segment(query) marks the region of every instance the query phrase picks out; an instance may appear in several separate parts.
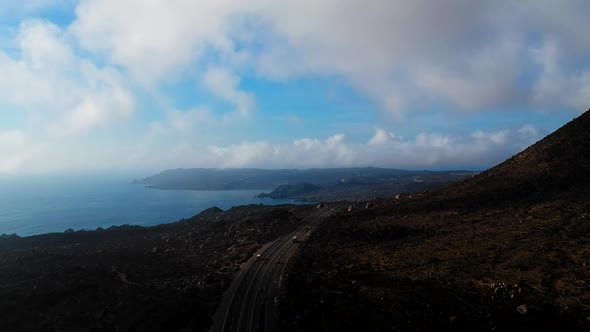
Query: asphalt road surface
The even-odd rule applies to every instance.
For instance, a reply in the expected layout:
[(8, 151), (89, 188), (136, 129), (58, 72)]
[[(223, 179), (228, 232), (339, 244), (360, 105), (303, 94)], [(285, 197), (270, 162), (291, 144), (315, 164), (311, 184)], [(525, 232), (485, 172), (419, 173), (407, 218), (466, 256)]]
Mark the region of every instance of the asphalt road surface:
[(277, 239), (264, 247), (258, 253), (260, 257), (253, 257), (240, 272), (224, 296), (217, 313), (211, 331), (217, 332), (242, 331), (276, 331), (278, 326), (278, 300), (280, 279), (284, 270), (286, 261), (299, 242), (304, 241), (309, 233), (320, 220), (330, 215), (332, 211), (326, 208), (322, 208), (306, 219), (302, 226), (293, 232)]

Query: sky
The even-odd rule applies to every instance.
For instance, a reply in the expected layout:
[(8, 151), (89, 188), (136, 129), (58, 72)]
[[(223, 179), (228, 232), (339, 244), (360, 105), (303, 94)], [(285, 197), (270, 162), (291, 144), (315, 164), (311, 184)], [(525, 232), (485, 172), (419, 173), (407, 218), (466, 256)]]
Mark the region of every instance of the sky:
[(590, 105), (590, 33), (590, 2), (582, 0), (523, 0), (519, 1), (425, 0), (304, 0), (292, 1), (270, 0), (3, 0), (0, 6), (0, 176), (81, 172), (154, 172), (169, 168), (220, 167), (296, 168), (366, 166), (417, 169), (484, 169), (504, 160), (586, 111)]

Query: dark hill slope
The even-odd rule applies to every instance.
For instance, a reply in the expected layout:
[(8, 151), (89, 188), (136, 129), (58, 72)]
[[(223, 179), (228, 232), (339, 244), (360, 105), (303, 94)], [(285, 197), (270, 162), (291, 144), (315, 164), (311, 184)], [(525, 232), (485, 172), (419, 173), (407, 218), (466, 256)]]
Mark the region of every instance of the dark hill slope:
[(28, 237), (0, 236), (0, 331), (209, 331), (212, 317), (225, 291), (234, 277), (234, 272), (263, 245), (294, 230), (301, 225), (303, 218), (316, 210), (311, 206), (266, 206), (250, 205), (232, 208), (226, 211), (213, 207), (187, 220), (150, 227), (122, 225), (99, 230), (44, 234)]
[(468, 180), (424, 193), (376, 202), (373, 208), (346, 212), (321, 225), (305, 245), (291, 267), (285, 300), (282, 307), (283, 329), (297, 331), (315, 330), (428, 331), (452, 330), (475, 331), (519, 331), (590, 330), (590, 194), (588, 190), (590, 126), (590, 113), (585, 113), (546, 138), (503, 163)]
[(543, 199), (547, 194), (573, 190), (586, 190), (590, 181), (590, 110), (540, 141), (502, 163), (465, 181), (456, 183), (434, 191), (427, 195), (429, 201), (435, 201), (446, 204), (463, 205), (467, 203), (492, 204), (504, 201), (518, 200), (522, 198), (538, 198)]

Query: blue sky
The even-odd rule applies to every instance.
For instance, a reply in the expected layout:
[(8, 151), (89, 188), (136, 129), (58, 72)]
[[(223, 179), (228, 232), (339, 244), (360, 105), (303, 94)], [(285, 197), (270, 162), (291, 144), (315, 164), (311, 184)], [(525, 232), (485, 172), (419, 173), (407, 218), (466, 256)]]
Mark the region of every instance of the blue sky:
[(367, 3), (351, 0), (301, 1), (239, 0), (196, 1), (34, 0), (26, 2), (7, 0), (0, 7), (0, 175), (82, 172), (137, 172), (143, 174), (176, 167), (320, 167), (375, 166), (418, 169), (485, 168), (502, 161), (584, 112), (590, 104), (590, 24), (584, 16), (590, 5), (576, 0), (558, 2), (541, 0), (475, 2), (466, 0), (424, 1), (378, 0)]

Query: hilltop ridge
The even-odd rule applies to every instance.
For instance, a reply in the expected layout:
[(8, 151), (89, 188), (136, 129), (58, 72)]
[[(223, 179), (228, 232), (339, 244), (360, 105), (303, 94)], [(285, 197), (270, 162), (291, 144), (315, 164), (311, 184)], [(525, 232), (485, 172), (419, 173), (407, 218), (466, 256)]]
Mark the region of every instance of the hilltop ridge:
[(575, 190), (585, 190), (590, 182), (590, 118), (589, 110), (541, 140), (496, 166), (467, 179), (433, 191), (431, 195), (432, 199), (442, 199), (447, 203), (453, 200), (463, 202), (481, 202), (494, 203), (500, 201), (512, 200), (532, 196), (542, 198), (550, 193), (554, 193), (575, 188)]
[(422, 331), (441, 330), (549, 331), (563, 329), (573, 331), (590, 330), (590, 193), (588, 189), (590, 169), (590, 112), (586, 112), (547, 137), (495, 167), (465, 180), (425, 192), (374, 202), (374, 207), (361, 208), (322, 224), (305, 245), (292, 265), (282, 313), (283, 329), (289, 331), (333, 330), (354, 329)]

